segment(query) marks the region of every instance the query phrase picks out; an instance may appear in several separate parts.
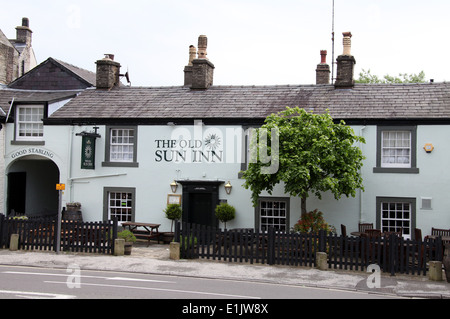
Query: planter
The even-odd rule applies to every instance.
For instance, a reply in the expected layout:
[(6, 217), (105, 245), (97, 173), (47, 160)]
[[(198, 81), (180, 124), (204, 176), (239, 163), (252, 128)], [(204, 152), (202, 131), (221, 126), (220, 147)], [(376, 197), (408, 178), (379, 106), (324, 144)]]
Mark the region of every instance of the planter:
[(174, 237), (174, 232), (164, 232), (160, 234), (160, 238), (163, 242), (165, 244), (169, 244), (173, 241)]
[(133, 244), (132, 242), (125, 242), (124, 249), (124, 255), (131, 255), (132, 248)]
[(443, 262), (447, 282), (450, 283), (450, 244), (445, 244), (445, 248)]
[(83, 220), (82, 213), (80, 209), (82, 207), (78, 205), (66, 205), (67, 209), (68, 210), (64, 210), (62, 214), (62, 219), (65, 220), (74, 221), (78, 221), (82, 222)]

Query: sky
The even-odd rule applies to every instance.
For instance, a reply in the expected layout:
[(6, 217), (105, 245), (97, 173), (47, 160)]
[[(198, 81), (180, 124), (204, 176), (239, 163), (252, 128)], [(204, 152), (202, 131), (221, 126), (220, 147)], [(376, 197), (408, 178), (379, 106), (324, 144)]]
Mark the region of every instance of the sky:
[[(75, 1), (57, 0), (22, 0), (18, 2), (1, 0), (0, 28), (7, 37), (13, 40), (16, 36), (15, 27), (21, 25), (22, 17), (28, 17), (33, 35), (32, 45), (39, 64), (51, 57), (95, 72), (95, 62), (108, 53), (113, 54), (122, 67), (122, 73), (129, 72), (132, 86), (183, 86), (184, 67), (188, 62), (189, 45), (197, 45), (198, 35), (206, 35), (208, 39), (208, 58), (215, 65), (214, 76), (214, 85), (256, 85), (315, 84), (315, 68), (320, 61), (320, 50), (328, 50), (327, 62), (331, 65), (332, 58), (333, 0), (148, 0), (144, 1), (132, 0), (79, 0)], [(352, 53), (356, 59), (355, 79), (363, 69), (379, 76), (418, 73), (424, 70), (427, 81), (432, 78), (436, 82), (450, 81), (450, 38), (448, 34), (450, 27), (450, 0), (334, 0), (335, 58), (342, 53), (342, 32), (350, 31), (352, 35)]]

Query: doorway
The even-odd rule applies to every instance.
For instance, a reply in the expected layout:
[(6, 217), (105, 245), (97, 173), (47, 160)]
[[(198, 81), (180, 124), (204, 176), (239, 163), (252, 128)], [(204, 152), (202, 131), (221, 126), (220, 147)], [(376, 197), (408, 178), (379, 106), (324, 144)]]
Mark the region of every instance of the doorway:
[(58, 211), (58, 193), (55, 186), (59, 181), (60, 177), (59, 170), (56, 164), (52, 161), (42, 157), (32, 156), (25, 156), (11, 163), (7, 170), (7, 188), (6, 193), (7, 197), (6, 202), (6, 214), (10, 215), (13, 209), (16, 214), (25, 214), (29, 217), (35, 217), (56, 216)]
[(21, 215), (25, 214), (26, 190), (26, 172), (13, 172), (8, 174), (7, 202), (7, 216), (18, 214), (16, 215)]
[(215, 215), (215, 209), (219, 202), (218, 191), (218, 186), (224, 182), (217, 181), (211, 182), (179, 181), (183, 186), (182, 204), (183, 208), (183, 221), (190, 223), (213, 227), (218, 227), (218, 221)]

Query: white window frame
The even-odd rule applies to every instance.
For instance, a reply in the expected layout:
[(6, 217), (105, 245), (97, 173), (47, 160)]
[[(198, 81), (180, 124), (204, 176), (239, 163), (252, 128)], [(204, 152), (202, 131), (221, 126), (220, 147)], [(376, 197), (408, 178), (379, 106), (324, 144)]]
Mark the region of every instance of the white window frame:
[[(381, 167), (394, 168), (411, 168), (411, 155), (412, 151), (411, 142), (412, 137), (411, 131), (391, 130), (385, 130), (381, 132)], [(389, 159), (388, 161), (384, 160), (387, 158)]]
[[(110, 162), (121, 162), (130, 163), (134, 162), (135, 133), (135, 129), (125, 128), (112, 128), (110, 131)], [(115, 136), (114, 137), (114, 133), (122, 133)], [(114, 141), (114, 139), (120, 139), (120, 141)], [(134, 135), (131, 138), (130, 132)], [(127, 135), (123, 134), (128, 131)], [(114, 149), (122, 149), (119, 151)]]
[[(16, 117), (15, 130), (15, 140), (20, 141), (44, 141), (44, 128), (43, 121), (45, 110), (43, 105), (36, 105), (17, 105), (15, 117)], [(34, 110), (38, 109), (42, 112), (37, 114), (40, 119), (31, 119), (33, 118), (25, 119), (21, 119), (23, 112), (28, 109), (30, 110)], [(23, 126), (28, 126), (26, 125), (37, 126), (37, 130), (33, 127), (23, 129)], [(31, 134), (31, 136), (22, 136), (20, 135), (22, 131), (25, 131), (25, 134)], [(35, 116), (32, 114), (28, 115), (29, 116)], [(36, 136), (32, 136), (36, 134)]]
[(275, 198), (265, 197), (258, 200), (257, 213), (257, 227), (262, 231), (268, 231), (269, 227), (274, 227), (276, 231), (289, 231), (289, 198)]
[(122, 222), (129, 222), (133, 221), (134, 199), (134, 192), (124, 191), (119, 190), (117, 191), (108, 191), (107, 198), (107, 203), (108, 219), (111, 220), (115, 217), (117, 217), (118, 223), (121, 225)]
[(399, 198), (377, 197), (377, 228), (384, 232), (397, 232), (402, 231), (402, 235), (404, 239), (412, 239), (412, 232), (415, 227), (416, 219), (416, 198)]

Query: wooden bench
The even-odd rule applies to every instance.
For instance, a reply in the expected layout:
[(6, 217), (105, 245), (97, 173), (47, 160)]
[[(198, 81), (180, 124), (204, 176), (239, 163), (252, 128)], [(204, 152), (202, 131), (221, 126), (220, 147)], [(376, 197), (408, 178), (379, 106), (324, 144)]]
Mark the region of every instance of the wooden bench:
[[(125, 222), (121, 224), (124, 228), (128, 227), (129, 230), (139, 239), (143, 238), (148, 240), (148, 245), (150, 245), (150, 240), (154, 238), (158, 238), (158, 243), (159, 245), (160, 238), (160, 234), (158, 230), (160, 225), (160, 224), (143, 223), (137, 222)], [(139, 229), (141, 227), (144, 229)]]

